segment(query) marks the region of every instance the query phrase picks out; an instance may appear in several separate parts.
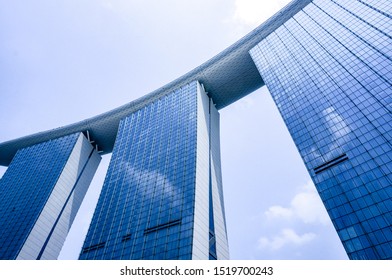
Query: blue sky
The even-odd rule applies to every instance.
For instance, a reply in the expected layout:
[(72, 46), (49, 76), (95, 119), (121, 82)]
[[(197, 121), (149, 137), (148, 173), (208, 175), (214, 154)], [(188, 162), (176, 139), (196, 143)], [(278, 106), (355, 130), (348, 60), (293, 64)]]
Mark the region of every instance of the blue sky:
[[(204, 62), (230, 45), (268, 18), (289, 1), (225, 0), (213, 0), (183, 1), (121, 0), (43, 1), (0, 0), (0, 128), (0, 142), (65, 125), (105, 112), (146, 94), (169, 82)], [(282, 120), (265, 87), (221, 110), (221, 138), (222, 168), (230, 252), (232, 259), (348, 259)], [(78, 256), (105, 174), (110, 155), (104, 157), (60, 255), (60, 259), (74, 259)], [(0, 167), (0, 177), (6, 168)]]

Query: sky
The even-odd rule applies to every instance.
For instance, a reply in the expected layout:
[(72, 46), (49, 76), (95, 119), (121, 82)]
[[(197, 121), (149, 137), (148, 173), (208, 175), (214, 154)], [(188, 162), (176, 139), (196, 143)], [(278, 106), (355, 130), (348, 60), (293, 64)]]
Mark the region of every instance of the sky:
[[(290, 1), (284, 0), (203, 0), (193, 1), (167, 0), (163, 1), (143, 0), (60, 0), (12, 1), (0, 0), (0, 142), (73, 123), (110, 110), (140, 97), (164, 85), (201, 64), (235, 42), (260, 24)], [(298, 153), (266, 87), (263, 87), (237, 102), (221, 110), (221, 149), (223, 181), (228, 236), (231, 259), (348, 259)], [(103, 182), (110, 155), (104, 156), (60, 254), (59, 259), (77, 259)], [(0, 167), (0, 177), (6, 171), (6, 167)]]

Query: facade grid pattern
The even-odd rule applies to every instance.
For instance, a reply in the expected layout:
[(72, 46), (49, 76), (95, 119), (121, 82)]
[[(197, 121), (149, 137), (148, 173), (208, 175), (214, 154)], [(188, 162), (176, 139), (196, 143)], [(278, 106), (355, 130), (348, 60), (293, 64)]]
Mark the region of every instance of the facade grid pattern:
[[(386, 0), (297, 0), (223, 52), (182, 77), (142, 98), (99, 116), (62, 128), (0, 144), (1, 164), (11, 164), (0, 181), (0, 259), (55, 258), (101, 158), (81, 132), (88, 130), (105, 153), (113, 152), (100, 197), (80, 255), (80, 259), (225, 259), (229, 258), (224, 208), (221, 169), (218, 110), (265, 84), (268, 88), (296, 145), (350, 259), (392, 259), (392, 1)], [(211, 92), (207, 97), (204, 86)]]
[(390, 11), (391, 5), (389, 1), (378, 1), (377, 9), (372, 6), (372, 1), (360, 1), (338, 0), (327, 1), (315, 0), (256, 46), (250, 52), (261, 74), (275, 101), (314, 182), (350, 259), (392, 259), (392, 184), (392, 130), (391, 103), (392, 89), (391, 32), (392, 22), (390, 17), (386, 16)]
[[(29, 147), (18, 151), (9, 167), (0, 182), (0, 259), (16, 259), (51, 194), (78, 138), (79, 134), (75, 134), (65, 137)], [(41, 229), (42, 236), (45, 236), (45, 229)]]
[[(193, 82), (152, 103), (122, 120), (120, 124), (115, 146), (102, 191), (79, 259), (193, 259), (192, 247), (196, 245), (192, 236), (197, 233), (195, 202), (197, 130), (198, 114), (197, 82)], [(208, 207), (208, 195), (205, 203)]]

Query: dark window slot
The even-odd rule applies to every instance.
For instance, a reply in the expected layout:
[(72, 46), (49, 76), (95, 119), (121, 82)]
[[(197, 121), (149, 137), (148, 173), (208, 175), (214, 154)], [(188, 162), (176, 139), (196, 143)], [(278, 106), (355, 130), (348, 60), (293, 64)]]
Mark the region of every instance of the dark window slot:
[(180, 224), (181, 223), (181, 219), (177, 219), (177, 220), (170, 221), (166, 223), (162, 224), (152, 227), (145, 229), (144, 234), (146, 234), (157, 231), (163, 229)]
[(104, 242), (94, 245), (84, 248), (83, 247), (82, 254), (85, 253), (95, 250), (102, 248), (105, 246), (105, 242)]
[(321, 173), (322, 172), (330, 168), (347, 160), (348, 160), (348, 158), (346, 154), (343, 154), (339, 156), (319, 166), (315, 168), (314, 169), (315, 174)]
[(122, 238), (122, 242), (123, 242), (127, 241), (131, 239), (131, 234), (126, 234), (128, 235), (124, 235)]

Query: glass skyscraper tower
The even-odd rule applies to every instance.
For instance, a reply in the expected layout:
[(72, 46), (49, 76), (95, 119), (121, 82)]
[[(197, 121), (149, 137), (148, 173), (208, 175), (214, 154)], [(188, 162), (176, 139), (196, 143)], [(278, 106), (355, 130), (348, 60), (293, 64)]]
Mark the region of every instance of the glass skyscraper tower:
[[(392, 36), (392, 2), (385, 0), (298, 0), (292, 2), (270, 19), (217, 56), (165, 86), (137, 100), (104, 114), (75, 124), (0, 144), (0, 164), (10, 166), (0, 182), (0, 250), (2, 258), (55, 258), (67, 231), (60, 221), (72, 222), (71, 218), (62, 218), (85, 173), (78, 197), (79, 201), (99, 160), (98, 150), (91, 145), (92, 139), (102, 153), (113, 153), (102, 191), (79, 259), (225, 259), (229, 257), (226, 231), (220, 163), (219, 124), (219, 110), (264, 85), (268, 88), (284, 120), (350, 259), (392, 259)], [(69, 163), (75, 169), (71, 180), (65, 180), (62, 188), (57, 187)], [(75, 149), (79, 140), (87, 149)], [(71, 217), (78, 207), (79, 202), (72, 205)], [(31, 200), (31, 211), (22, 205)], [(60, 203), (53, 203), (58, 197), (62, 199)]]
[(219, 114), (199, 83), (192, 82), (137, 111), (120, 122), (115, 146), (101, 195), (80, 256), (82, 259), (228, 259), (228, 249), (224, 216), (219, 147)]
[(58, 255), (97, 167), (101, 159), (97, 152), (81, 132), (28, 147), (18, 151), (7, 171), (0, 181), (0, 259), (55, 259)]
[(260, 72), (280, 111), (322, 199), (349, 257), (353, 259), (383, 259), (392, 258), (392, 199), (392, 120), (391, 116), (392, 102), (392, 73), (391, 60), (392, 56), (391, 39), (392, 22), (391, 17), (382, 12), (390, 2), (386, 1), (357, 1), (347, 0), (333, 1), (315, 0), (267, 37), (251, 50), (251, 54)]

